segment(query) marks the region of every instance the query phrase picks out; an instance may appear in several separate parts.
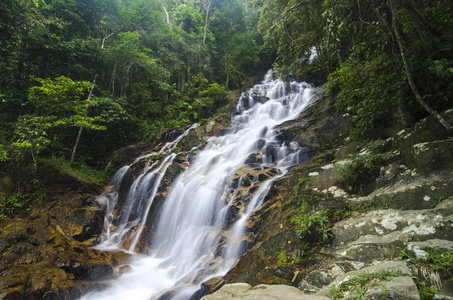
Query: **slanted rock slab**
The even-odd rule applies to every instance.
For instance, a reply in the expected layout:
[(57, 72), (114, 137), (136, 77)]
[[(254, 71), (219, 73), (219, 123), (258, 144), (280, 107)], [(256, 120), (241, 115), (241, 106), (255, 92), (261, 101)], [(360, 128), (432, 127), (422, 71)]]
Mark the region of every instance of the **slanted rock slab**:
[[(325, 296), (331, 295), (330, 294), (332, 287), (338, 287), (343, 283), (347, 282), (353, 278), (362, 276), (365, 274), (377, 274), (385, 272), (392, 272), (397, 275), (391, 276), (390, 280), (369, 282), (365, 295), (366, 299), (387, 299), (416, 300), (420, 299), (419, 293), (415, 283), (411, 277), (412, 273), (404, 261), (385, 261), (383, 262), (375, 261), (373, 265), (364, 268), (359, 270), (349, 272), (333, 281), (330, 285), (320, 290), (316, 295)], [(345, 295), (344, 299), (355, 299), (355, 295)]]
[(285, 300), (289, 299), (296, 300), (328, 300), (329, 298), (321, 296), (316, 296), (304, 294), (302, 291), (294, 287), (286, 285), (258, 285), (254, 287), (245, 283), (226, 284), (218, 291), (211, 295), (204, 296), (201, 300), (230, 299), (264, 300)]

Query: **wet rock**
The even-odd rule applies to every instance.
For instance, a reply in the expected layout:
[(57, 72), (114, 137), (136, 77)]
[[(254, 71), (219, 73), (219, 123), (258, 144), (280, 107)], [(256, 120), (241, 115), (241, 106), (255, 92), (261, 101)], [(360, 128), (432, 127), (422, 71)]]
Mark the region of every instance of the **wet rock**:
[(139, 156), (143, 151), (142, 147), (134, 146), (129, 146), (131, 147), (122, 148), (116, 151), (111, 157), (105, 169), (108, 174), (112, 175), (118, 170), (122, 167), (132, 162), (132, 160)]
[(201, 284), (201, 288), (194, 294), (193, 294), (191, 298), (194, 299), (199, 299), (203, 296), (213, 292), (219, 289), (225, 282), (222, 276), (218, 276), (220, 277), (215, 277), (210, 279), (206, 281)]
[(261, 162), (261, 160), (258, 154), (256, 153), (251, 153), (247, 158), (244, 163), (249, 165), (252, 166), (259, 166), (259, 165)]
[(57, 260), (56, 264), (67, 273), (73, 274), (74, 279), (79, 280), (100, 280), (112, 277), (113, 273), (113, 269), (109, 263), (95, 260), (84, 260), (86, 261), (79, 260), (75, 260), (65, 261)]

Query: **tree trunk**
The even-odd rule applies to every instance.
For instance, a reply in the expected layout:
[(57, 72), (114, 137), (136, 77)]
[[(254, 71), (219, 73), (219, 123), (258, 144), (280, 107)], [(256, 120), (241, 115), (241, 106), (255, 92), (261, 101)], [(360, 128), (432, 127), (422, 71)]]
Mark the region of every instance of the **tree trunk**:
[(166, 15), (166, 21), (169, 26), (170, 31), (171, 29), (171, 27), (170, 20), (168, 12), (163, 4), (162, 3), (162, 7)]
[(228, 88), (229, 82), (229, 78), (230, 74), (229, 73), (229, 69), (228, 56), (226, 53), (225, 58), (225, 64), (226, 80), (226, 88)]
[(210, 7), (211, 3), (210, 0), (204, 0), (203, 3), (203, 5), (206, 11), (205, 22), (204, 32), (203, 41), (203, 45), (205, 45), (206, 38), (207, 36), (207, 32), (209, 21), (209, 17)]
[(75, 154), (78, 146), (83, 129), (82, 125), (81, 127), (80, 125), (78, 133), (75, 143), (75, 144), (72, 151), (70, 162), (73, 163), (74, 161)]
[[(71, 164), (74, 160), (75, 155), (80, 139), (81, 135), (83, 131), (83, 127), (81, 126), (80, 125), (78, 134), (73, 148), (70, 161), (71, 161)], [(92, 84), (88, 95), (87, 100), (90, 100), (96, 83), (97, 78), (99, 73), (97, 71), (92, 82)], [(104, 48), (106, 39), (112, 36), (115, 32), (114, 32), (109, 35), (103, 38), (102, 40), (101, 47), (101, 52)], [(89, 114), (88, 113), (88, 108), (89, 110), (88, 104), (85, 108), (85, 115)]]
[(395, 0), (389, 0), (392, 17), (392, 25), (399, 48), (403, 63), (407, 79), (411, 88), (411, 89), (420, 105), (429, 113), (441, 123), (446, 129), (449, 134), (453, 134), (453, 128), (438, 112), (433, 109), (425, 102), (423, 98), (420, 94), (415, 83), (413, 75), (408, 62), (402, 36), (398, 27), (398, 24), (400, 24), (398, 13), (395, 6)]
[[(74, 160), (75, 155), (80, 139), (83, 129), (82, 125), (81, 127), (80, 125), (77, 137), (72, 151), (70, 162), (72, 163)], [(94, 78), (88, 95), (87, 100), (90, 100), (94, 89), (97, 77), (98, 77), (98, 73), (96, 73)], [(86, 106), (85, 109), (85, 115), (87, 115), (89, 106)]]

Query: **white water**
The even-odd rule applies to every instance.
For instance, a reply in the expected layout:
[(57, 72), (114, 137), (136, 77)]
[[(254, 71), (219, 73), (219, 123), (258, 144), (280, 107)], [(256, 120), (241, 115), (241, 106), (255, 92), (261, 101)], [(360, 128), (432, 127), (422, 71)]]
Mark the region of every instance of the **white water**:
[[(175, 291), (173, 299), (189, 299), (191, 295), (199, 289), (201, 283), (213, 277), (224, 275), (243, 253), (243, 240), (248, 217), (261, 205), (274, 180), (284, 175), (289, 167), (299, 164), (302, 154), (297, 142), (279, 143), (274, 127), (298, 116), (311, 100), (314, 89), (304, 83), (292, 82), (288, 88), (281, 80), (272, 80), (272, 75), (270, 71), (261, 85), (256, 85), (247, 95), (240, 98), (237, 105), (238, 114), (232, 120), (232, 131), (221, 137), (212, 137), (187, 169), (173, 181), (170, 191), (162, 208), (151, 245), (151, 250), (145, 254), (133, 254), (137, 257), (131, 264), (132, 270), (111, 283), (111, 288), (98, 292), (85, 295), (82, 299), (154, 299), (168, 291)], [(157, 165), (147, 166), (133, 184), (126, 199), (120, 216), (116, 217), (116, 226), (112, 225), (119, 187), (130, 166), (122, 168), (112, 180), (113, 190), (104, 196), (108, 204), (105, 231), (100, 249), (116, 249), (121, 247), (126, 234), (132, 227), (136, 228), (136, 234), (127, 250), (133, 252), (148, 216), (151, 205), (161, 180), (169, 166), (173, 161), (175, 154), (170, 154)], [(248, 189), (257, 187), (251, 198), (242, 204), (233, 224), (227, 228), (227, 216), (244, 178), (239, 178), (236, 189), (232, 188), (233, 184), (232, 178), (243, 165), (246, 160), (256, 169), (273, 168), (276, 175), (260, 183), (256, 177)], [(180, 138), (174, 143), (164, 149), (172, 150)], [(256, 102), (258, 98), (262, 99), (269, 98), (264, 103)]]

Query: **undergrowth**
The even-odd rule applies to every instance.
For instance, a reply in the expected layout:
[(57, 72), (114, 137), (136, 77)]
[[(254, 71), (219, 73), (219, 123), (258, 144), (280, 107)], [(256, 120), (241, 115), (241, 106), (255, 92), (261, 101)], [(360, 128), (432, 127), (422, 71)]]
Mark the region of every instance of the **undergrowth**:
[(350, 155), (350, 161), (338, 167), (337, 170), (340, 174), (341, 178), (340, 179), (343, 185), (353, 192), (360, 192), (371, 182), (376, 179), (379, 174), (380, 169), (382, 164), (382, 157), (379, 153), (378, 155), (365, 156), (359, 155)]
[(25, 194), (21, 192), (17, 192), (9, 196), (3, 195), (5, 194), (0, 194), (0, 220), (1, 220), (7, 216), (13, 214), (22, 208), (24, 201), (30, 196), (27, 194)]
[(395, 277), (403, 276), (402, 275), (401, 271), (383, 271), (379, 273), (371, 273), (373, 274), (366, 273), (355, 276), (348, 280), (342, 283), (338, 286), (331, 286), (330, 292), (332, 299), (339, 299), (344, 297), (347, 292), (349, 299), (358, 299), (363, 300), (367, 299), (365, 295), (369, 288), (383, 281), (388, 281)]
[(416, 255), (414, 252), (407, 249), (402, 250), (399, 258), (406, 260), (411, 268), (418, 278), (416, 281), (420, 294), (422, 300), (431, 298), (442, 290), (441, 278), (451, 278), (448, 280), (452, 281), (451, 276), (453, 269), (453, 249), (425, 248), (421, 255)]
[(329, 214), (328, 210), (324, 209), (324, 210), (313, 212), (296, 214), (291, 217), (291, 221), (295, 226), (295, 230), (298, 235), (317, 235), (322, 236), (322, 240), (325, 241), (332, 236), (331, 230), (332, 230), (331, 222), (329, 220)]
[(108, 179), (104, 171), (100, 171), (93, 168), (83, 163), (77, 163), (79, 162), (72, 163), (64, 159), (60, 158), (51, 158), (43, 160), (43, 164), (47, 164), (52, 166), (61, 171), (62, 173), (67, 174), (83, 182), (91, 182), (99, 184), (105, 183)]

